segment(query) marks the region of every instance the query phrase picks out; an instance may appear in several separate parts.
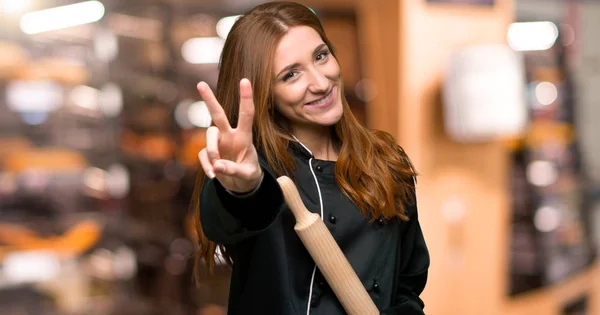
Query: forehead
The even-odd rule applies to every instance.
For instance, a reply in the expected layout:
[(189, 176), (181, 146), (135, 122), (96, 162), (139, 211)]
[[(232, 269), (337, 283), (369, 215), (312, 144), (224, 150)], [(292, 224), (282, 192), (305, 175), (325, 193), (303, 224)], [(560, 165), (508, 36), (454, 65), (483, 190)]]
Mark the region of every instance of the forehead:
[(307, 59), (312, 61), (312, 55), (314, 48), (323, 43), (323, 41), (319, 34), (313, 28), (306, 26), (295, 26), (288, 29), (285, 35), (281, 39), (276, 49), (274, 59), (274, 67), (276, 71), (290, 64), (297, 63), (301, 63)]

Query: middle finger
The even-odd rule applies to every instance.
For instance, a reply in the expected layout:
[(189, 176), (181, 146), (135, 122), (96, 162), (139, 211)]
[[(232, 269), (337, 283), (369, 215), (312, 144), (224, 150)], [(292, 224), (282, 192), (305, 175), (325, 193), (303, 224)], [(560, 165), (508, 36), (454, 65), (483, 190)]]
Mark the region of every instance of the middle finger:
[(252, 85), (248, 79), (242, 79), (240, 82), (240, 96), (239, 115), (237, 129), (252, 134), (252, 124), (253, 122), (255, 109), (253, 101), (253, 96)]

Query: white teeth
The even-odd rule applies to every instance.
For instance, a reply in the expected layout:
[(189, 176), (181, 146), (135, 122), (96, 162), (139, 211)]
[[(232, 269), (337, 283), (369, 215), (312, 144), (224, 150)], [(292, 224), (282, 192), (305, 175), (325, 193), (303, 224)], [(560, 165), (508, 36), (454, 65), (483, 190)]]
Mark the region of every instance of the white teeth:
[(330, 93), (323, 98), (319, 100), (315, 101), (309, 103), (309, 105), (320, 105), (324, 104), (329, 101), (330, 98), (332, 94), (330, 90)]

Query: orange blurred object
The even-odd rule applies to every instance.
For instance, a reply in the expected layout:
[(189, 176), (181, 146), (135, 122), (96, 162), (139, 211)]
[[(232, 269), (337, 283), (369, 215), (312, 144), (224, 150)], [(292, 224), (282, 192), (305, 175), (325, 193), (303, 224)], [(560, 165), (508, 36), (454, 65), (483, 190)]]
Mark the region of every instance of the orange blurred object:
[(20, 154), (22, 152), (30, 150), (33, 147), (31, 141), (23, 137), (10, 137), (6, 138), (0, 138), (0, 147), (3, 148), (0, 152), (0, 160), (8, 156)]
[(172, 139), (166, 135), (160, 134), (139, 135), (131, 131), (128, 131), (123, 133), (121, 140), (121, 148), (127, 153), (131, 155), (139, 155), (147, 159), (154, 161), (165, 161), (171, 159), (175, 154), (176, 147), (173, 139)]
[(26, 50), (16, 44), (9, 42), (4, 41), (0, 41), (0, 78), (12, 78), (15, 73), (27, 65), (29, 61), (29, 56)]
[(190, 131), (190, 133), (184, 136), (184, 143), (182, 148), (179, 154), (179, 159), (182, 164), (189, 168), (199, 167), (198, 153), (206, 146), (206, 136), (205, 129), (198, 129), (196, 130)]
[(19, 67), (13, 74), (13, 78), (25, 80), (51, 80), (70, 85), (77, 85), (86, 83), (89, 78), (89, 74), (85, 65), (76, 63), (62, 58), (46, 58)]
[(60, 256), (76, 256), (81, 254), (88, 250), (97, 243), (101, 236), (102, 229), (95, 221), (84, 221), (77, 224), (67, 231), (62, 235), (46, 237), (40, 236), (35, 232), (23, 226), (7, 223), (0, 223), (0, 242), (7, 245), (0, 246), (0, 262), (5, 255), (17, 251), (40, 250), (49, 250)]
[(51, 171), (69, 171), (80, 170), (87, 166), (88, 162), (83, 155), (76, 151), (66, 149), (52, 148), (44, 148), (40, 149), (32, 149), (19, 152), (12, 152), (6, 156), (2, 163), (4, 169), (9, 172), (19, 173), (31, 169), (39, 169)]

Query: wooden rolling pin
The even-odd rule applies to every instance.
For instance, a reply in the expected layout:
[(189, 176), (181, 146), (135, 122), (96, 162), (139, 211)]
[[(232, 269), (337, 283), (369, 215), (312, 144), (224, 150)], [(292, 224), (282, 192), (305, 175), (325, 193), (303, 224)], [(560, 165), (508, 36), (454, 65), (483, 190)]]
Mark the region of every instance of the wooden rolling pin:
[(301, 240), (340, 302), (349, 315), (376, 315), (380, 313), (333, 237), (318, 215), (309, 211), (302, 202), (295, 184), (289, 177), (283, 176), (277, 179), (284, 195), (285, 200), (296, 219), (296, 224), (294, 228)]

